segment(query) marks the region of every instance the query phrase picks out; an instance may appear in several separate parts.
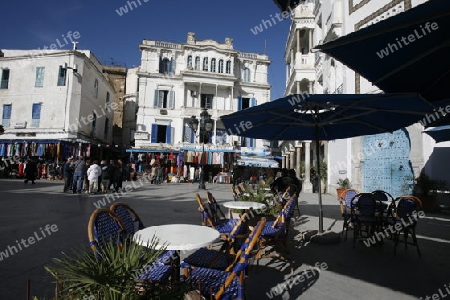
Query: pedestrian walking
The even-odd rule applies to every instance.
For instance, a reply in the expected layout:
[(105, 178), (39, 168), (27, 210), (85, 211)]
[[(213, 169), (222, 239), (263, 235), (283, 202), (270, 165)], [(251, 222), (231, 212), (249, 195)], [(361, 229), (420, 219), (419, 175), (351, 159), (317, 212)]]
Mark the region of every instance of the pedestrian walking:
[(73, 186), (73, 193), (81, 193), (85, 176), (86, 170), (87, 172), (87, 167), (83, 156), (79, 156), (78, 160), (74, 163), (74, 167)]
[(97, 160), (94, 160), (87, 170), (87, 177), (89, 181), (89, 188), (88, 190), (89, 194), (94, 194), (98, 192), (98, 177), (101, 176), (102, 172)]
[(109, 189), (110, 184), (110, 180), (113, 170), (110, 164), (105, 160), (103, 161), (102, 161), (100, 166), (102, 170), (101, 177), (102, 181), (101, 182), (102, 193), (107, 193)]
[(28, 159), (25, 168), (24, 166), (25, 178), (24, 183), (27, 184), (29, 180), (30, 182), (31, 180), (32, 184), (35, 184), (35, 181), (37, 173), (37, 167), (35, 163), (29, 159)]
[(68, 158), (63, 167), (64, 187), (63, 192), (67, 192), (68, 190), (72, 190), (73, 179), (74, 167), (73, 162), (73, 158)]

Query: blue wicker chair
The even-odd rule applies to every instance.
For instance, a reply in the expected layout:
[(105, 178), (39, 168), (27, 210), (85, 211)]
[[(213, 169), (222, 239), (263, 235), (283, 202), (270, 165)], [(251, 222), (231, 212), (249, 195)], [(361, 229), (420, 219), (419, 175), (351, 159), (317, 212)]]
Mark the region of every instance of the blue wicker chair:
[(356, 241), (360, 238), (368, 238), (373, 237), (375, 233), (381, 229), (382, 221), (382, 216), (379, 209), (380, 203), (375, 197), (372, 193), (360, 193), (354, 197), (351, 202), (351, 221), (354, 227), (353, 242), (353, 246), (355, 249)]
[[(285, 205), (275, 221), (267, 221), (265, 225), (261, 234), (259, 246), (260, 250), (257, 257), (257, 265), (260, 258), (275, 257), (280, 257), (288, 261), (290, 265), (291, 271), (293, 273), (293, 266), (292, 262), (290, 258), (290, 253), (287, 242), (289, 225), (290, 225), (290, 219), (294, 208), (295, 202), (295, 194), (293, 194), (291, 198), (287, 201)], [(284, 253), (282, 254), (275, 252), (275, 247), (280, 246)]]
[(343, 218), (343, 228), (342, 233), (343, 237), (345, 232), (345, 239), (347, 239), (348, 231), (348, 230), (352, 229), (352, 223), (351, 216), (352, 218), (351, 204), (354, 197), (359, 194), (359, 191), (358, 191), (354, 189), (346, 189), (342, 194), (342, 198), (339, 198), (341, 215)]
[[(395, 231), (394, 238), (395, 245), (394, 248), (394, 256), (396, 256), (396, 250), (399, 243), (400, 236), (403, 234), (405, 248), (406, 250), (408, 244), (415, 246), (417, 250), (419, 257), (421, 257), (421, 252), (418, 244), (416, 235), (415, 230), (417, 223), (418, 217), (417, 212), (422, 209), (422, 203), (420, 199), (414, 196), (402, 196), (396, 199), (397, 204), (395, 212), (393, 215), (395, 216), (395, 224), (401, 224), (401, 231)], [(411, 236), (412, 240), (411, 242), (407, 241), (409, 236)]]
[[(227, 240), (230, 234), (238, 221), (237, 219), (221, 219), (216, 222), (214, 220), (211, 213), (207, 210), (202, 199), (198, 193), (196, 193), (196, 199), (198, 206), (198, 210), (201, 214), (202, 218), (202, 225), (210, 227), (219, 231), (221, 239)], [(243, 228), (236, 234), (245, 234), (245, 229)]]
[(180, 266), (184, 269), (184, 275), (189, 277), (189, 271), (197, 267), (201, 267), (224, 270), (230, 265), (231, 261), (235, 258), (234, 249), (241, 246), (240, 243), (241, 238), (238, 236), (238, 232), (241, 232), (242, 227), (246, 228), (247, 226), (246, 222), (249, 218), (248, 213), (243, 213), (225, 242), (222, 245), (219, 250), (211, 249), (204, 247), (199, 249), (184, 259)]
[[(90, 246), (99, 259), (100, 257), (99, 253), (101, 252), (102, 246), (104, 247), (104, 243), (112, 239), (113, 240), (117, 241), (118, 247), (122, 246), (126, 237), (128, 234), (122, 221), (118, 215), (108, 209), (97, 209), (91, 214), (88, 226), (88, 235)], [(164, 281), (168, 279), (172, 272), (172, 267), (167, 265), (162, 265), (156, 264), (149, 267), (148, 271), (142, 273), (139, 279), (143, 280), (160, 281)]]
[[(120, 219), (125, 227), (128, 234), (134, 235), (137, 230), (145, 229), (143, 222), (139, 216), (136, 211), (127, 204), (119, 202), (115, 202), (110, 206), (110, 210), (120, 217)], [(159, 265), (169, 265), (173, 264), (173, 260), (178, 256), (177, 252), (174, 250), (167, 250), (160, 256), (156, 263)]]
[(220, 219), (224, 219), (226, 218), (215, 198), (212, 194), (212, 193), (208, 191), (207, 194), (207, 200), (210, 212), (215, 223), (216, 221), (217, 223)]
[(248, 269), (250, 256), (253, 249), (257, 244), (265, 223), (266, 219), (262, 218), (254, 228), (252, 232), (246, 240), (241, 249), (236, 256), (235, 260), (229, 265), (225, 271), (200, 267), (193, 269), (190, 275), (187, 279), (194, 287), (199, 288), (201, 294), (209, 299), (222, 300), (229, 299), (236, 299), (241, 300), (245, 299), (245, 288), (246, 270)]

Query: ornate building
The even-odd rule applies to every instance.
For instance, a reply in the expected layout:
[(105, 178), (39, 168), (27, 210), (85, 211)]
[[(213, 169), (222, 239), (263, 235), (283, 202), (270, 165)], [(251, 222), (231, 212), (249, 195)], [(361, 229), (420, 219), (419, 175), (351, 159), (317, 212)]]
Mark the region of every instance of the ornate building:
[[(195, 147), (196, 143), (203, 142), (207, 143), (209, 148), (219, 150), (229, 151), (237, 146), (262, 148), (270, 144), (259, 140), (241, 138), (237, 136), (233, 136), (233, 132), (226, 132), (223, 125), (219, 120), (220, 116), (266, 102), (270, 100), (270, 86), (268, 82), (268, 69), (270, 62), (266, 55), (236, 51), (233, 47), (233, 42), (232, 38), (226, 38), (224, 44), (211, 40), (197, 40), (194, 33), (188, 33), (186, 43), (174, 43), (152, 40), (143, 40), (140, 46), (142, 54), (141, 64), (136, 73), (138, 81), (137, 98), (138, 107), (135, 140), (135, 149), (146, 149), (150, 151), (167, 150), (177, 150), (184, 147)], [(197, 139), (193, 131), (189, 126), (189, 122), (192, 116), (199, 117), (203, 109), (207, 109), (213, 121), (213, 128), (207, 139)]]

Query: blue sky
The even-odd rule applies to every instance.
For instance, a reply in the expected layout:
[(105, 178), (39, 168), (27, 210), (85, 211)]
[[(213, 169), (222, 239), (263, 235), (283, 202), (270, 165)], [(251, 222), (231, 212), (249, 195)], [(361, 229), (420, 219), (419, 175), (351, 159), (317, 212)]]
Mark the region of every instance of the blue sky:
[[(82, 0), (76, 1), (62, 1), (50, 0), (36, 1), (27, 0), (23, 1), (9, 1), (3, 5), (2, 23), (6, 25), (0, 34), (0, 49), (34, 49), (48, 47), (59, 39), (60, 49), (71, 49), (72, 44), (66, 44), (62, 36), (66, 36), (69, 31), (80, 33), (78, 48), (91, 50), (102, 63), (109, 64), (113, 61), (124, 64), (129, 68), (140, 64), (140, 53), (138, 46), (143, 39), (150, 39), (184, 43), (188, 32), (195, 32), (197, 40), (212, 39), (223, 43), (226, 37), (233, 38), (235, 50), (246, 52), (266, 53), (272, 62), (269, 68), (269, 82), (272, 86), (271, 100), (282, 96), (285, 84), (285, 64), (283, 59), (284, 49), (290, 24), (290, 19), (279, 21), (275, 15), (281, 13), (272, 0), (254, 0), (240, 1), (236, 0), (220, 1), (190, 0), (161, 1), (153, 0), (134, 0), (137, 6), (130, 10), (127, 0), (93, 1)], [(261, 25), (262, 20), (269, 20), (272, 16), (276, 22), (272, 25), (255, 35), (250, 29)], [(115, 11), (125, 6), (129, 11), (121, 16)]]

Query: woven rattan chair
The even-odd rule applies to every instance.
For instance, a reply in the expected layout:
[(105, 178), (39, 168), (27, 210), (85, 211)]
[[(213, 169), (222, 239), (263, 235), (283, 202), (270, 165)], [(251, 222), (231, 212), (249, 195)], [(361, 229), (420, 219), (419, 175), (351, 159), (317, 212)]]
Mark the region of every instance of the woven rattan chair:
[[(275, 220), (266, 222), (260, 237), (260, 244), (259, 242), (260, 250), (259, 254), (257, 257), (257, 264), (259, 263), (259, 259), (262, 258), (274, 257), (281, 258), (288, 261), (291, 269), (291, 274), (293, 271), (293, 266), (292, 262), (290, 258), (290, 252), (288, 246), (288, 231), (290, 224), (290, 220), (295, 203), (295, 193), (286, 203), (284, 207)], [(280, 247), (283, 253), (276, 252), (276, 247)]]
[[(91, 215), (88, 225), (88, 236), (90, 245), (96, 255), (100, 259), (101, 248), (104, 247), (104, 243), (112, 240), (117, 241), (118, 247), (122, 247), (124, 240), (128, 234), (125, 226), (119, 216), (110, 210), (108, 209), (96, 209)], [(167, 265), (163, 265), (155, 261), (155, 265), (149, 266), (149, 268), (140, 274), (139, 280), (160, 281), (166, 281), (170, 276), (173, 270), (171, 266)]]
[[(110, 210), (116, 214), (120, 218), (128, 234), (134, 235), (136, 231), (140, 230), (145, 228), (144, 224), (142, 220), (137, 213), (132, 207), (127, 204), (120, 202), (115, 202), (110, 206)], [(168, 250), (163, 252), (159, 258), (156, 263), (162, 265), (172, 265), (174, 260), (178, 255), (175, 250)]]
[(353, 247), (356, 248), (356, 242), (361, 238), (365, 239), (373, 237), (375, 233), (381, 230), (382, 221), (382, 217), (379, 210), (380, 203), (375, 197), (372, 193), (358, 193), (351, 201), (351, 218), (350, 218), (354, 228), (353, 237)]
[(351, 217), (352, 217), (351, 204), (354, 197), (358, 194), (359, 194), (359, 191), (354, 189), (346, 189), (346, 190), (342, 192), (340, 199), (339, 197), (341, 215), (343, 218), (343, 227), (342, 234), (345, 240), (346, 238), (347, 240), (348, 231), (353, 228)]
[(207, 194), (207, 200), (209, 208), (209, 209), (214, 220), (214, 222), (217, 222), (221, 219), (226, 219), (225, 215), (222, 211), (220, 207), (212, 193), (208, 191)]
[(238, 233), (244, 231), (240, 229), (242, 228), (246, 231), (247, 225), (246, 223), (249, 219), (249, 214), (243, 213), (240, 218), (226, 240), (218, 250), (205, 247), (199, 249), (184, 259), (181, 265), (184, 270), (184, 275), (188, 276), (190, 270), (196, 267), (202, 267), (223, 270), (227, 268), (236, 255), (234, 249), (239, 249), (241, 246), (242, 235), (238, 235)]
[[(211, 214), (205, 206), (203, 201), (199, 194), (196, 192), (196, 199), (198, 206), (198, 210), (201, 214), (202, 218), (202, 225), (210, 227), (219, 231), (220, 235), (222, 239), (228, 239), (230, 234), (238, 221), (238, 219), (221, 219), (216, 222), (215, 221)], [(238, 234), (243, 234), (246, 232), (242, 229)]]
[(207, 268), (198, 267), (193, 269), (187, 281), (193, 284), (193, 286), (199, 287), (200, 293), (208, 299), (232, 299), (245, 300), (245, 287), (246, 271), (249, 265), (249, 259), (254, 248), (257, 244), (260, 236), (265, 224), (266, 219), (262, 218), (255, 227), (243, 245), (232, 263), (227, 267), (225, 271)]
[(104, 244), (112, 240), (117, 243), (118, 247), (122, 246), (126, 233), (125, 227), (122, 222), (118, 216), (108, 209), (96, 209), (91, 215), (89, 220), (88, 227), (88, 237), (90, 246), (93, 251), (97, 254), (101, 251), (102, 245), (104, 248)]
[[(394, 256), (396, 256), (397, 247), (399, 243), (400, 236), (403, 235), (404, 244), (406, 250), (408, 244), (416, 247), (419, 257), (421, 257), (421, 252), (418, 244), (415, 230), (418, 222), (418, 213), (422, 208), (422, 204), (421, 200), (417, 197), (408, 195), (409, 196), (402, 196), (396, 199), (397, 203), (395, 213), (395, 221), (394, 226), (399, 223), (401, 226), (401, 230), (395, 231), (394, 238), (395, 245), (394, 248)], [(411, 237), (412, 241), (408, 241), (409, 236)]]

